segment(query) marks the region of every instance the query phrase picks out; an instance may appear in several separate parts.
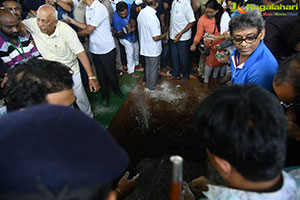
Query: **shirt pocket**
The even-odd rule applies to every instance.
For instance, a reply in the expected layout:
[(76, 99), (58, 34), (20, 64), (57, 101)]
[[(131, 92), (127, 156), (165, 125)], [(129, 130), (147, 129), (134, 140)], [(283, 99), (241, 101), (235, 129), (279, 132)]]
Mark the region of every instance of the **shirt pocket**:
[(66, 45), (62, 44), (54, 44), (53, 49), (55, 54), (59, 57), (65, 57), (67, 53)]
[(184, 13), (183, 14), (180, 10), (176, 10), (175, 13), (175, 19), (176, 23), (181, 24), (185, 23), (186, 21), (186, 19)]

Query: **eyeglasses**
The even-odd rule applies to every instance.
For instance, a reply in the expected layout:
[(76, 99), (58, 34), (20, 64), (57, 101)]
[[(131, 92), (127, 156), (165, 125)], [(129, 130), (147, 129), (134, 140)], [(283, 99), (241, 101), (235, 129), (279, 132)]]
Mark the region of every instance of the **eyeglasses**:
[(280, 104), (286, 109), (290, 108), (290, 107), (294, 106), (294, 103), (288, 103), (281, 101), (280, 100)]
[(244, 41), (249, 44), (254, 43), (257, 39), (258, 35), (259, 37), (260, 32), (258, 32), (256, 36), (250, 36), (243, 38), (237, 38), (233, 36), (232, 35), (232, 40), (234, 44), (240, 44)]

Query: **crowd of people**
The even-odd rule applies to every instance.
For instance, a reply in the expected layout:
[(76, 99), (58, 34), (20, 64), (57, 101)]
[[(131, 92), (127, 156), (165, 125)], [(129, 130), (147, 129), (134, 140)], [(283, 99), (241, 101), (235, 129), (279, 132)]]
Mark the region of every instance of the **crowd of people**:
[[(120, 180), (121, 184), (112, 189), (116, 180), (128, 167), (128, 155), (94, 119), (87, 93), (101, 91), (103, 105), (109, 104), (110, 88), (119, 98), (126, 98), (119, 85), (118, 70), (126, 73), (133, 78), (140, 78), (140, 71), (144, 72), (145, 87), (151, 90), (158, 90), (159, 76), (165, 76), (170, 81), (182, 79), (182, 83), (188, 84), (190, 78), (198, 77), (202, 87), (208, 87), (209, 81), (216, 80), (225, 86), (216, 90), (200, 104), (195, 117), (195, 129), (205, 145), (208, 158), (223, 180), (221, 185), (201, 176), (188, 184), (183, 183), (183, 199), (194, 200), (198, 191), (208, 199), (281, 199), (292, 200), (300, 198), (300, 157), (296, 155), (300, 148), (300, 65), (300, 27), (298, 9), (261, 9), (277, 7), (298, 8), (298, 2), (290, 0), (247, 0), (80, 0), (2, 0), (0, 12), (0, 141), (0, 199), (119, 199), (124, 197), (138, 177), (128, 180), (128, 173)], [(88, 136), (82, 139), (82, 132)]]

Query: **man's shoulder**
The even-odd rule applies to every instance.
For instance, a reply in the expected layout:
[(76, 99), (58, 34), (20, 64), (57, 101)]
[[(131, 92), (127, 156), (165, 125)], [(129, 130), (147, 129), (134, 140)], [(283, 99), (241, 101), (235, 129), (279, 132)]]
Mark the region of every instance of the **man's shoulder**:
[(252, 55), (250, 57), (251, 60), (255, 60), (256, 61), (251, 64), (256, 65), (263, 65), (270, 64), (270, 67), (272, 67), (272, 66), (277, 68), (278, 64), (276, 58), (274, 56), (265, 44), (262, 42), (256, 49)]
[(67, 33), (70, 32), (76, 32), (71, 28), (72, 27), (67, 24), (67, 23), (60, 21), (58, 21), (56, 28), (59, 29), (57, 30), (63, 34), (60, 34), (61, 37), (61, 35), (64, 36), (70, 36), (64, 32), (67, 31)]
[(4, 52), (8, 51), (8, 45), (9, 47), (8, 43), (9, 44), (5, 39), (0, 36), (0, 51)]
[(101, 10), (106, 9), (105, 5), (102, 3), (101, 3), (97, 0), (95, 0), (95, 2), (94, 9), (97, 10)]

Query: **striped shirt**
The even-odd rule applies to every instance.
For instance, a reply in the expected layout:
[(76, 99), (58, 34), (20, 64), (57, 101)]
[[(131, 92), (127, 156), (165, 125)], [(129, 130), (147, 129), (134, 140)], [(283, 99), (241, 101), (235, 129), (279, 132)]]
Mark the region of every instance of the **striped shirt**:
[[(29, 37), (23, 37), (19, 36), (18, 39), (19, 39), (18, 44), (14, 47), (1, 33), (0, 36), (0, 57), (7, 66), (9, 68), (13, 67), (16, 64), (33, 56), (38, 56), (40, 55), (37, 49), (31, 42)], [(21, 43), (22, 45), (19, 44)]]

